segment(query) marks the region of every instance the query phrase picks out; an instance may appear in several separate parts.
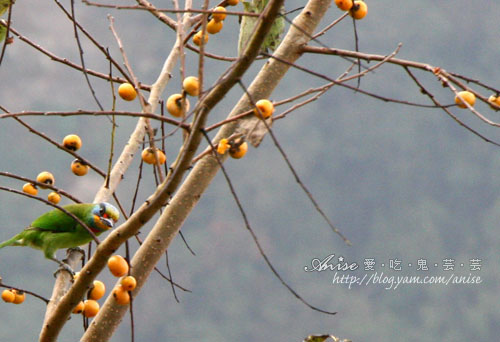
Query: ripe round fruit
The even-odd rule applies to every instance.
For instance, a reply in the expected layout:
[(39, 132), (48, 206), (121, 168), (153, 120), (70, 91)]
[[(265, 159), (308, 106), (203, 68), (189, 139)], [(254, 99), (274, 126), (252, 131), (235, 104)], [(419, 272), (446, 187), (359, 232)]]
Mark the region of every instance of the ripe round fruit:
[(117, 286), (113, 291), (113, 296), (119, 305), (127, 305), (130, 301), (130, 296), (127, 290), (126, 290), (121, 286)]
[[(266, 99), (262, 99), (258, 101), (257, 100), (256, 107), (258, 107), (254, 109), (254, 113), (257, 117), (261, 118), (261, 114), (264, 119), (266, 119), (272, 115), (274, 111), (274, 106), (272, 102)], [(260, 114), (259, 112), (260, 109)]]
[(137, 94), (134, 87), (129, 83), (123, 83), (119, 86), (118, 91), (118, 93), (120, 97), (124, 100), (128, 101), (132, 101), (136, 98)]
[(488, 102), (490, 103), (490, 107), (495, 110), (499, 110), (497, 108), (492, 105), (496, 105), (499, 106), (500, 101), (500, 97), (494, 94), (490, 96), (489, 95)]
[(84, 302), (82, 301), (80, 301), (75, 307), (72, 311), (72, 313), (77, 314), (81, 314), (83, 312), (84, 308)]
[(89, 167), (87, 164), (80, 160), (79, 159), (75, 159), (71, 164), (71, 169), (74, 174), (78, 176), (83, 176), (87, 174), (88, 173)]
[(231, 6), (235, 6), (238, 5), (239, 1), (240, 0), (227, 0), (227, 4)]
[(15, 294), (12, 290), (6, 289), (4, 290), (3, 291), (1, 296), (2, 300), (3, 300), (8, 303), (13, 303), (15, 299)]
[(35, 185), (31, 183), (25, 183), (22, 188), (23, 192), (30, 194), (34, 196), (36, 196), (38, 192), (38, 191)]
[(185, 103), (185, 107), (183, 111), (182, 105), (183, 101), (183, 96), (180, 94), (172, 94), (167, 100), (166, 106), (167, 110), (172, 116), (177, 117), (182, 117), (185, 113), (189, 111), (190, 105), (189, 101), (188, 99), (184, 99)]
[(103, 282), (98, 280), (94, 280), (92, 289), (89, 292), (88, 297), (89, 299), (98, 300), (104, 296), (105, 292), (105, 286)]
[(367, 6), (365, 2), (360, 0), (353, 1), (353, 5), (349, 13), (353, 18), (358, 20), (363, 18), (367, 15), (368, 10)]
[(120, 283), (122, 288), (127, 291), (132, 291), (136, 288), (137, 282), (134, 276), (127, 276), (123, 278), (122, 278)]
[[(475, 95), (469, 91), (461, 91), (457, 93), (459, 94), (461, 98), (471, 106), (473, 106), (475, 103)], [(455, 96), (455, 103), (461, 108), (467, 108), (466, 104), (457, 96)]]
[(352, 8), (353, 4), (353, 0), (335, 0), (335, 3), (339, 9), (346, 11), (350, 10)]
[(127, 262), (122, 256), (118, 255), (112, 255), (108, 260), (107, 264), (110, 271), (115, 277), (121, 277), (128, 273), (129, 267), (128, 263)]
[(48, 201), (54, 204), (58, 204), (60, 202), (61, 196), (56, 192), (50, 192), (48, 196)]
[(244, 142), (240, 144), (241, 145), (231, 147), (229, 151), (231, 157), (235, 159), (239, 159), (243, 157), (246, 153), (248, 149), (248, 145), (247, 142)]
[(200, 85), (198, 78), (194, 76), (188, 76), (190, 77), (186, 77), (183, 81), (183, 90), (188, 94), (192, 96), (197, 96), (199, 95)]
[[(49, 172), (48, 171), (44, 171), (40, 173), (39, 173), (36, 179), (37, 181), (37, 182), (49, 185), (54, 185), (55, 181), (55, 179), (53, 175)], [(46, 189), (48, 187), (40, 186), (42, 189)]]
[(95, 300), (89, 299), (84, 301), (83, 315), (88, 318), (96, 316), (99, 311), (100, 307), (99, 303)]
[(81, 138), (78, 135), (72, 134), (68, 135), (63, 139), (63, 146), (68, 149), (74, 151), (75, 151), (81, 148), (82, 144)]
[(220, 154), (224, 154), (231, 146), (228, 141), (228, 139), (224, 138), (220, 140), (217, 146), (217, 152)]
[(219, 6), (215, 8), (214, 9), (215, 12), (221, 12), (219, 13), (213, 13), (212, 15), (212, 19), (216, 21), (216, 22), (220, 22), (224, 20), (226, 17), (226, 13), (222, 13), (222, 12), (226, 12), (226, 10), (224, 7), (220, 6)]
[(223, 26), (223, 21), (216, 21), (213, 19), (211, 19), (207, 24), (206, 28), (208, 33), (212, 34), (216, 34), (222, 30)]
[[(202, 31), (198, 31), (193, 37), (193, 43), (198, 46), (200, 46), (202, 41)], [(209, 37), (208, 33), (205, 33), (204, 37), (203, 35), (204, 40), (204, 44), (207, 44)]]
[(14, 301), (12, 303), (16, 304), (20, 304), (24, 302), (25, 298), (25, 293), (22, 291), (16, 290), (12, 290), (15, 296)]
[(156, 158), (153, 148), (149, 147), (143, 150), (141, 154), (142, 159), (145, 163), (150, 164), (156, 164), (158, 160), (159, 164), (164, 164), (166, 161), (166, 157), (164, 153), (160, 150), (156, 149)]

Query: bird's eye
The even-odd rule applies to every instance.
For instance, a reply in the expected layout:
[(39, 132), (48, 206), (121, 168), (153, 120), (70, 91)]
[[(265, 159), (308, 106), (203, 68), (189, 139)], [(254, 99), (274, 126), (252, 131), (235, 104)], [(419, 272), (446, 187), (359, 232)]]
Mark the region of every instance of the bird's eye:
[(104, 204), (100, 204), (100, 212), (99, 210), (100, 216), (103, 216), (106, 212), (106, 208)]

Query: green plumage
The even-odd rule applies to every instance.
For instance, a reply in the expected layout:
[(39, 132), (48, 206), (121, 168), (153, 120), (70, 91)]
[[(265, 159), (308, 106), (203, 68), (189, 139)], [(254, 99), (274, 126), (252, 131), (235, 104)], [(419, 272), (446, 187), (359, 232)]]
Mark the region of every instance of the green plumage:
[[(32, 222), (29, 227), (5, 242), (0, 243), (0, 248), (8, 246), (27, 246), (33, 248), (42, 250), (46, 258), (55, 260), (55, 253), (58, 249), (78, 247), (91, 241), (92, 237), (87, 230), (72, 217), (59, 209), (54, 209), (42, 215)], [(101, 203), (97, 204), (72, 204), (61, 207), (76, 216), (83, 222), (97, 235), (113, 227), (114, 223), (118, 220), (119, 214), (116, 208), (107, 203)]]

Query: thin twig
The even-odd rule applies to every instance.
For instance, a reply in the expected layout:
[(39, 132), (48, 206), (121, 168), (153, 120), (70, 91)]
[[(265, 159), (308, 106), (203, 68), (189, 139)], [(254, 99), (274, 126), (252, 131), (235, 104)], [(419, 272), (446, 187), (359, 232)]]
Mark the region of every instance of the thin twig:
[(312, 310), (331, 315), (337, 314), (335, 312), (327, 311), (314, 306), (309, 303), (296, 292), (281, 276), (273, 265), (263, 249), (256, 235), (251, 226), (244, 209), (236, 193), (229, 176), (220, 158), (207, 133), (203, 129), (202, 132), (204, 136), (214, 154), (216, 160), (223, 174), (232, 196), (244, 221), (245, 227), (249, 232), (260, 254), (271, 271), (286, 289), (287, 288), (290, 293)]

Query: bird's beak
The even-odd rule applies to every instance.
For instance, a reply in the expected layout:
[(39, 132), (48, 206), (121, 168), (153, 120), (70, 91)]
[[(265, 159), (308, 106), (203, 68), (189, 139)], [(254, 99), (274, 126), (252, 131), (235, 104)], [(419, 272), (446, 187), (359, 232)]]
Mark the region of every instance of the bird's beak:
[(113, 228), (114, 224), (114, 221), (111, 219), (106, 218), (102, 217), (101, 216), (100, 220), (103, 225), (107, 227), (106, 229), (108, 229)]
[(111, 219), (94, 215), (94, 221), (98, 229), (99, 229), (102, 231), (111, 229), (114, 225), (114, 221)]

